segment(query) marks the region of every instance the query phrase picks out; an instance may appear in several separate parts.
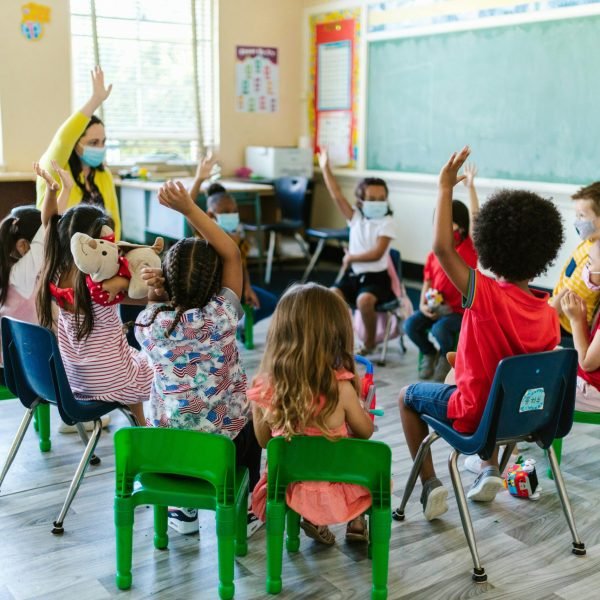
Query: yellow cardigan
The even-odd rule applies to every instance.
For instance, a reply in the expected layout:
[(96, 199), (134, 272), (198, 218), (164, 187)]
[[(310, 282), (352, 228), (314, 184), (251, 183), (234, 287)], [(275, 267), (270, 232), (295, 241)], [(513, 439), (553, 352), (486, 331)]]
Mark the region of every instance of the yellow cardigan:
[[(71, 172), (68, 160), (78, 140), (83, 134), (90, 119), (79, 111), (69, 117), (57, 131), (49, 147), (40, 160), (41, 166), (52, 173), (51, 160), (55, 160), (61, 167)], [(106, 212), (114, 219), (116, 240), (120, 240), (121, 226), (117, 197), (112, 175), (109, 169), (105, 167), (104, 171), (95, 170), (94, 181), (103, 197)], [(80, 204), (83, 194), (79, 186), (73, 185), (68, 202), (68, 208)], [(37, 207), (41, 206), (46, 190), (46, 183), (38, 176), (37, 181)], [(84, 183), (83, 173), (80, 173), (80, 182)]]

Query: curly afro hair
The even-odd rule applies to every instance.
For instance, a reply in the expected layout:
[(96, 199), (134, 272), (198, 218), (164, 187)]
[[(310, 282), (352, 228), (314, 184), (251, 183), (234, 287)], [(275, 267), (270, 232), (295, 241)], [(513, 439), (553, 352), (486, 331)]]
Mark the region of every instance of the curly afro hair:
[(504, 189), (494, 193), (482, 207), (474, 223), (473, 240), (482, 266), (490, 270), (496, 275), (510, 281), (519, 281), (530, 280), (544, 273), (556, 258), (564, 239), (564, 232), (560, 213), (551, 201), (529, 191)]

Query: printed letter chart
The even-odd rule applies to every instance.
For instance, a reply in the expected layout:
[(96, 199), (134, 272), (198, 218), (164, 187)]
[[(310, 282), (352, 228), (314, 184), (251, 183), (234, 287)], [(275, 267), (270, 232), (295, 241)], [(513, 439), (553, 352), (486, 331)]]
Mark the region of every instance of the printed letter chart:
[(278, 97), (278, 50), (274, 48), (238, 46), (236, 50), (236, 111), (243, 112), (273, 113), (277, 111), (279, 102)]

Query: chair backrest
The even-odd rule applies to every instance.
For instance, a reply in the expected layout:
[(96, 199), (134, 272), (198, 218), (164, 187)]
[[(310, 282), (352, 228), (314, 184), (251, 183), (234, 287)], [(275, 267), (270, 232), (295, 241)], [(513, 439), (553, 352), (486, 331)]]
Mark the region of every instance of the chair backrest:
[(68, 382), (55, 336), (51, 331), (38, 325), (3, 317), (1, 321), (2, 342), (6, 383), (9, 388), (28, 409), (38, 397), (58, 406), (62, 419), (69, 424), (73, 422), (66, 412), (70, 403), (75, 402)]
[(301, 221), (305, 227), (310, 227), (311, 200), (312, 196), (307, 193), (309, 189), (309, 180), (305, 177), (283, 177), (275, 180), (274, 184), (275, 194), (281, 210), (282, 218), (288, 220)]
[(116, 476), (116, 497), (129, 497), (133, 491), (133, 482), (136, 475), (144, 473), (153, 473), (191, 477), (208, 481), (215, 487), (217, 503), (228, 505), (233, 503), (235, 491), (236, 455), (234, 442), (225, 436), (195, 431), (164, 428), (120, 428), (114, 436)]
[(390, 256), (400, 282), (402, 281), (402, 266), (401, 255), (400, 251), (394, 248), (390, 248)]
[(498, 365), (478, 432), (486, 438), (485, 450), (482, 455), (490, 456), (496, 443), (532, 436), (542, 448), (548, 448), (554, 439), (566, 436), (572, 426), (576, 384), (577, 362), (577, 352), (571, 348), (552, 351), (514, 356), (502, 360)]
[(320, 436), (295, 436), (289, 441), (282, 437), (273, 438), (267, 445), (267, 461), (268, 465), (267, 492), (269, 500), (284, 501), (288, 484), (299, 481), (322, 481), (351, 483), (365, 486), (371, 493), (373, 506), (377, 508), (388, 508), (390, 504), (391, 458), (391, 450), (388, 445), (380, 442), (347, 438), (332, 441)]

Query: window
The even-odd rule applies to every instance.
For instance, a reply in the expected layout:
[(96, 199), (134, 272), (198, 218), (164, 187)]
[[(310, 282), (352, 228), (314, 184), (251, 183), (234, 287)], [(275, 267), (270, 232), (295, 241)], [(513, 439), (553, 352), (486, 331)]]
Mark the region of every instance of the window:
[(90, 93), (90, 69), (98, 62), (104, 70), (107, 83), (113, 83), (113, 92), (103, 107), (102, 118), (106, 121), (108, 137), (108, 162), (125, 163), (145, 155), (159, 155), (164, 158), (195, 160), (199, 146), (211, 147), (217, 144), (217, 81), (214, 0), (71, 0), (72, 54), (74, 101), (76, 107), (84, 104)]

